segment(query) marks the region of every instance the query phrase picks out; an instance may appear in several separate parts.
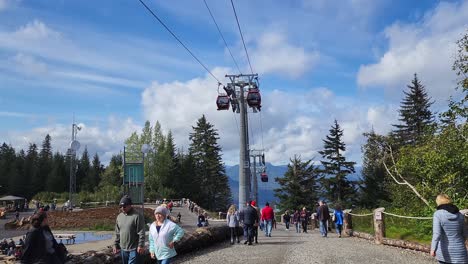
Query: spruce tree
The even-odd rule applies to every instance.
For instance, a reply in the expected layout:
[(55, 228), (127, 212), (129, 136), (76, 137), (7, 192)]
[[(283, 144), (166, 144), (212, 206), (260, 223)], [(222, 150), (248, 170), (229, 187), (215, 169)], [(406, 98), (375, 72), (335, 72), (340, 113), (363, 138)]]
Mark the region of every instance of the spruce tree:
[(329, 131), (330, 133), (323, 142), (324, 142), (324, 150), (318, 152), (324, 157), (321, 163), (323, 167), (322, 173), (324, 173), (323, 186), (325, 189), (325, 195), (331, 202), (335, 202), (344, 205), (349, 205), (352, 201), (355, 190), (353, 184), (347, 179), (347, 175), (355, 172), (354, 166), (356, 162), (351, 162), (347, 161), (343, 154), (346, 149), (344, 142), (342, 142), (343, 131), (335, 119), (333, 127)]
[(51, 138), (48, 133), (42, 143), (42, 147), (39, 154), (38, 167), (38, 172), (37, 177), (33, 178), (32, 181), (34, 188), (35, 193), (41, 192), (46, 190), (47, 177), (50, 173), (52, 169), (52, 155)]
[(397, 129), (392, 133), (400, 145), (414, 145), (419, 143), (426, 138), (424, 137), (433, 133), (435, 124), (433, 115), (429, 108), (433, 104), (424, 87), (418, 79), (416, 73), (411, 83), (411, 85), (406, 86), (410, 91), (404, 91), (405, 97), (401, 103), (399, 111), (400, 119), (399, 117), (400, 124), (392, 125)]
[(46, 191), (59, 193), (68, 191), (69, 189), (67, 187), (69, 183), (69, 168), (66, 164), (65, 157), (61, 154), (57, 152), (53, 155), (52, 169), (47, 178), (47, 186)]
[(281, 186), (274, 190), (275, 196), (279, 198), (279, 207), (283, 210), (288, 210), (301, 209), (305, 206), (308, 210), (312, 210), (318, 198), (318, 194), (319, 186), (318, 188), (319, 173), (318, 169), (313, 165), (312, 160), (310, 160), (303, 162), (300, 157), (294, 155), (294, 158), (290, 160), (287, 171), (282, 178), (277, 177), (275, 180)]
[(0, 185), (3, 187), (0, 187), (0, 194), (7, 194), (10, 189), (10, 179), (9, 174), (14, 172), (11, 171), (15, 170), (15, 163), (16, 157), (14, 148), (10, 146), (5, 143), (3, 143), (0, 147)]
[(122, 169), (123, 161), (122, 156), (120, 155), (113, 155), (110, 160), (109, 164), (105, 170), (102, 174), (100, 184), (101, 187), (108, 186), (121, 186), (122, 184), (122, 180), (121, 176), (123, 172), (123, 167)]
[(363, 158), (362, 181), (360, 187), (360, 205), (366, 208), (376, 208), (383, 205), (381, 204), (390, 200), (388, 189), (388, 184), (386, 180), (386, 172), (382, 162), (385, 152), (383, 148), (385, 141), (384, 137), (376, 134), (373, 129), (370, 133), (364, 133), (364, 135), (367, 139), (367, 142), (362, 146)]
[(86, 146), (79, 161), (74, 160), (76, 161), (74, 163), (78, 162), (78, 168), (76, 174), (76, 190), (77, 192), (86, 191), (92, 191), (94, 187), (91, 184), (90, 178), (89, 180), (91, 166), (88, 151)]
[(39, 190), (33, 185), (34, 179), (38, 178), (38, 165), (39, 157), (36, 144), (30, 144), (24, 160), (24, 166), (23, 175), (19, 175), (19, 177), (22, 177), (25, 191), (24, 197), (28, 198), (29, 201)]
[(201, 194), (197, 201), (201, 206), (210, 210), (219, 211), (224, 210), (228, 207), (231, 200), (231, 193), (224, 165), (222, 162), (221, 152), (221, 148), (216, 141), (219, 139), (217, 131), (212, 124), (208, 123), (204, 115), (197, 121), (197, 123), (189, 137), (190, 141), (191, 141), (189, 149), (191, 156), (193, 157), (195, 169), (196, 179), (193, 184), (200, 184)]
[(92, 188), (97, 188), (100, 182), (101, 176), (104, 170), (104, 166), (102, 165), (98, 155), (96, 152), (93, 158), (92, 165), (88, 179), (89, 179), (89, 183)]

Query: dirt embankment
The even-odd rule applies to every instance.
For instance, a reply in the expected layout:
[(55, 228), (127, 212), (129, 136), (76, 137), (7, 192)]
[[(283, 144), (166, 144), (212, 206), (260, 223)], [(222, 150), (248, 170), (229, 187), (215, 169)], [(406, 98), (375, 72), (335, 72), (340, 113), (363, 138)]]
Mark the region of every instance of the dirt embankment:
[[(73, 211), (52, 211), (48, 212), (49, 225), (52, 230), (57, 229), (77, 230), (84, 229), (89, 229), (112, 230), (115, 224), (116, 218), (120, 211), (118, 207), (105, 207), (101, 208), (96, 208)], [(9, 223), (7, 229), (26, 229), (30, 226), (26, 219), (25, 221), (15, 227), (14, 228), (15, 223)], [(145, 218), (153, 218), (153, 209), (145, 209)]]

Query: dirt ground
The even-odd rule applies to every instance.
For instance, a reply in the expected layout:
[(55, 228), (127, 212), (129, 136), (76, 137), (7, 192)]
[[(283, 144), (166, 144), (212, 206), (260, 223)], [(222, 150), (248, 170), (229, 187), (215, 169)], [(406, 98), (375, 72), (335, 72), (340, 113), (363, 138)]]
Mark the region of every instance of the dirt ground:
[[(49, 224), (52, 230), (57, 229), (68, 229), (73, 230), (88, 229), (113, 229), (115, 224), (116, 218), (120, 212), (118, 207), (105, 207), (101, 208), (84, 209), (79, 211), (64, 211), (66, 212), (58, 211), (53, 211), (49, 212), (48, 216)], [(148, 218), (153, 216), (153, 210), (145, 207), (145, 217)]]

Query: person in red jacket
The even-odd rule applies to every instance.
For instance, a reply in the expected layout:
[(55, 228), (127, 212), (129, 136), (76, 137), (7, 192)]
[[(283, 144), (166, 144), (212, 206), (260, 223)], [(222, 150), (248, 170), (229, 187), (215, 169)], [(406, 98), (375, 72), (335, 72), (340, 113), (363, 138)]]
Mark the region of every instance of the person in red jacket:
[(261, 220), (264, 222), (265, 228), (265, 236), (270, 237), (271, 237), (272, 226), (274, 217), (274, 213), (272, 208), (270, 207), (268, 202), (267, 202), (265, 207), (261, 210), (262, 218)]

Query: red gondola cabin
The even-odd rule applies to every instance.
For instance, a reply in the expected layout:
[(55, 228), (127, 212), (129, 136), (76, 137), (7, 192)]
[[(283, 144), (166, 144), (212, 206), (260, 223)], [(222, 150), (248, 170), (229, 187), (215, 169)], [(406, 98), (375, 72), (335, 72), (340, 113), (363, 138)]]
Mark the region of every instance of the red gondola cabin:
[(268, 175), (264, 172), (262, 172), (261, 175), (261, 181), (264, 182), (268, 182)]
[(230, 101), (229, 97), (226, 95), (218, 95), (216, 102), (218, 109), (216, 110), (227, 110), (229, 109)]
[(247, 95), (247, 102), (250, 107), (258, 108), (261, 107), (261, 96), (259, 90), (256, 88), (250, 88)]

